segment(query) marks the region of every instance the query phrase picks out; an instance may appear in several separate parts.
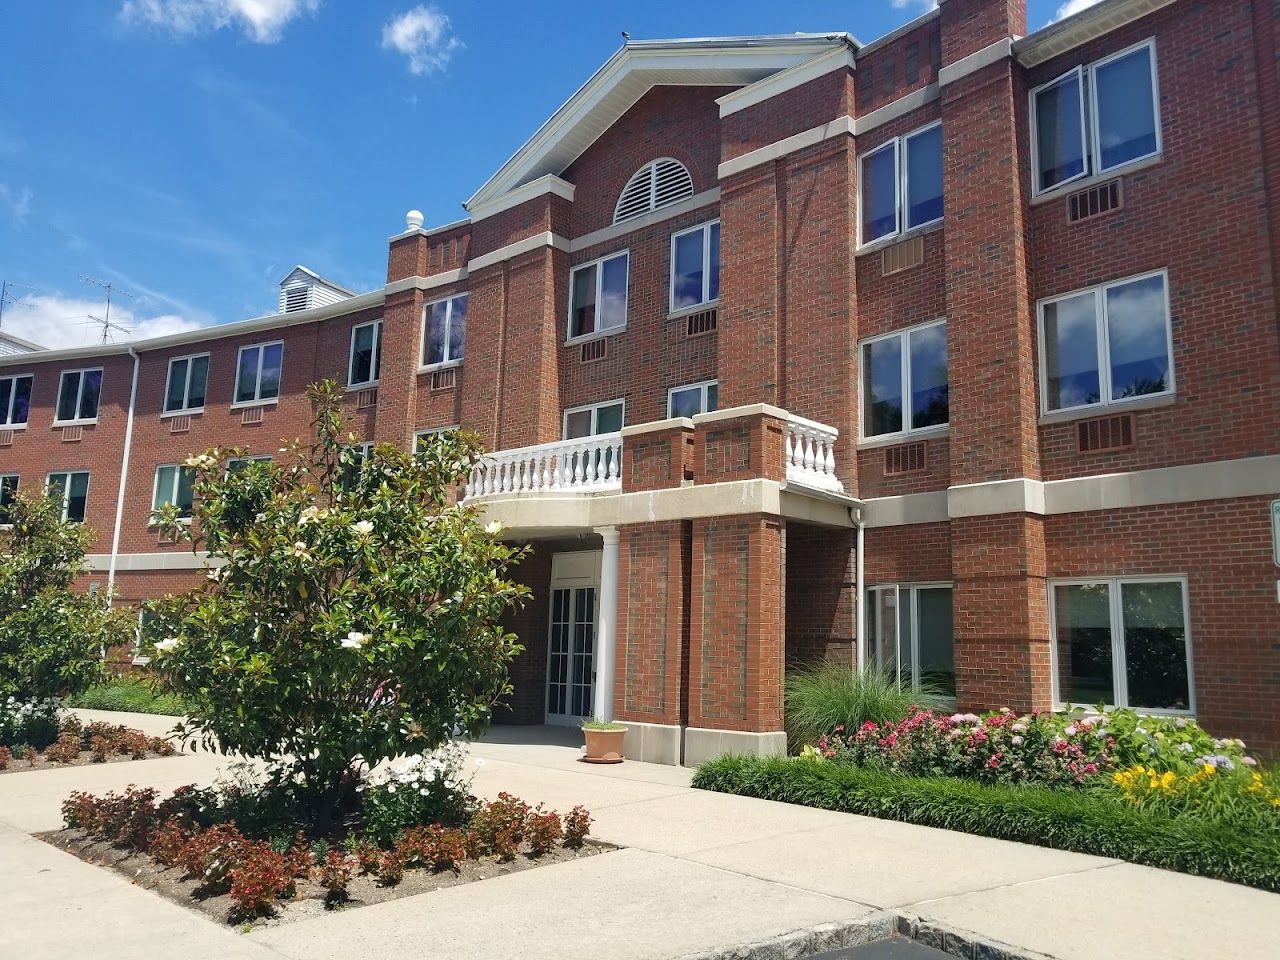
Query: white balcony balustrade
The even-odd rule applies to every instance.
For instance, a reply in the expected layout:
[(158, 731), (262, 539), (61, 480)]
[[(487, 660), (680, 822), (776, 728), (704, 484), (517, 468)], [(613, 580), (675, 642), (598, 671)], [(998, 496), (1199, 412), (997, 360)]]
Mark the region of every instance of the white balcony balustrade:
[(486, 455), (473, 469), (466, 490), (466, 497), (527, 493), (582, 494), (621, 490), (622, 433), (614, 432), (589, 437), (494, 452)]
[(834, 449), (838, 434), (837, 429), (790, 414), (785, 428), (784, 443), (784, 452), (787, 482), (834, 493), (843, 493), (843, 485), (836, 475)]

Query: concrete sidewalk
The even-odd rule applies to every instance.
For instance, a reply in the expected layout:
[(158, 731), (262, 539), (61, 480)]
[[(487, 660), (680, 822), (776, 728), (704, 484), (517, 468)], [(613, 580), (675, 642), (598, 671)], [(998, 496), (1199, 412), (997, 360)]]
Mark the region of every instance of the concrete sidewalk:
[(505, 790), (563, 811), (580, 802), (594, 815), (593, 834), (626, 850), (239, 935), (22, 834), (58, 826), (58, 804), (71, 788), (105, 791), (132, 782), (166, 787), (212, 778), (225, 761), (210, 754), (0, 776), (0, 902), (20, 905), (9, 914), (23, 921), (0, 925), (0, 957), (202, 958), (231, 957), (349, 958), (374, 948), (393, 956), (429, 952), (452, 958), (672, 958), (776, 937), (793, 930), (896, 913), (1016, 946), (1026, 953), (1063, 958), (1250, 958), (1273, 955), (1280, 933), (1280, 895), (1092, 857), (890, 822), (691, 790), (689, 770), (629, 762), (612, 767), (580, 764), (576, 732), (507, 728), (469, 749), (478, 764), (473, 787), (483, 797)]

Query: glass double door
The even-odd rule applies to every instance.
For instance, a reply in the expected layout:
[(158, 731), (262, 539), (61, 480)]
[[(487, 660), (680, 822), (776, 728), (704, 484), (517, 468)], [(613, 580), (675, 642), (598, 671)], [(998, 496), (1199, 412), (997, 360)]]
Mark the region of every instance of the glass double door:
[(593, 586), (553, 588), (551, 594), (551, 616), (548, 649), (547, 697), (546, 721), (551, 724), (576, 725), (592, 715), (594, 691), (597, 588)]
[(923, 686), (945, 696), (955, 696), (952, 596), (951, 587), (946, 585), (889, 585), (870, 588), (868, 592), (868, 643), (864, 649), (864, 664), (870, 669), (883, 671), (895, 679), (903, 689), (919, 689)]

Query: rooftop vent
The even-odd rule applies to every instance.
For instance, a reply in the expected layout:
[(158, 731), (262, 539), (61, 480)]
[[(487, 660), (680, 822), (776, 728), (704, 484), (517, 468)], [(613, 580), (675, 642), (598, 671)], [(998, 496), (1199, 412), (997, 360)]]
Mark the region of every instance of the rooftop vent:
[(354, 292), (324, 278), (302, 266), (298, 266), (280, 283), (279, 313), (291, 313), (336, 303), (354, 296)]
[(632, 175), (620, 195), (615, 210), (614, 224), (636, 218), (659, 208), (673, 204), (692, 196), (694, 191), (690, 173), (680, 162), (671, 158), (660, 158), (649, 163)]

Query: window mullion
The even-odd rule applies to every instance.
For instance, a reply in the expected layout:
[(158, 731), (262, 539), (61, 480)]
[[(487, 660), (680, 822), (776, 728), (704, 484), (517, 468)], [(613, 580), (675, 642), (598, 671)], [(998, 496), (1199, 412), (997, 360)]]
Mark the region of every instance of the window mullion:
[(1097, 129), (1098, 107), (1096, 96), (1097, 85), (1094, 81), (1093, 65), (1078, 67), (1080, 89), (1081, 131), (1086, 167), (1083, 175), (1087, 177), (1092, 175), (1101, 169), (1100, 157), (1095, 155), (1099, 138)]
[(1117, 707), (1128, 707), (1127, 671), (1125, 652), (1122, 595), (1123, 585), (1119, 579), (1109, 581), (1112, 604), (1112, 645), (1114, 693)]
[(900, 375), (903, 415), (902, 432), (905, 434), (910, 432), (913, 418), (910, 384), (910, 335), (905, 332), (899, 335), (901, 345), (900, 350), (900, 363), (901, 371)]
[(1109, 343), (1109, 320), (1107, 305), (1106, 287), (1100, 287), (1095, 292), (1095, 317), (1098, 345), (1100, 404), (1108, 404), (1112, 402), (1111, 370)]
[(703, 253), (702, 260), (702, 305), (707, 304), (710, 300), (710, 223), (701, 228)]

